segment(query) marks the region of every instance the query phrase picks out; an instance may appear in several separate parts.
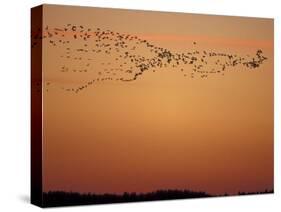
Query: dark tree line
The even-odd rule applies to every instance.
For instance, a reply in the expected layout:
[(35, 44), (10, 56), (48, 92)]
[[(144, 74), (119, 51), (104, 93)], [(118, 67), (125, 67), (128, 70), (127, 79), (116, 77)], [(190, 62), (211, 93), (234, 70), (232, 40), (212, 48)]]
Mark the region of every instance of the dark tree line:
[(52, 191), (43, 193), (43, 204), (45, 207), (60, 206), (74, 205), (95, 204), (115, 203), (130, 202), (146, 201), (163, 200), (180, 199), (191, 198), (195, 198), (210, 197), (212, 196), (204, 192), (197, 192), (186, 190), (157, 190), (157, 191), (145, 193), (129, 193), (125, 192), (122, 194), (111, 194), (107, 193), (103, 194), (85, 193), (82, 194), (77, 192)]
[(263, 194), (267, 194), (274, 193), (274, 191), (272, 190), (267, 190), (267, 189), (263, 191), (253, 192), (238, 192), (238, 195), (250, 195)]
[[(75, 205), (98, 204), (115, 203), (130, 202), (149, 201), (162, 200), (183, 199), (196, 198), (213, 197), (221, 195), (211, 195), (205, 192), (198, 192), (187, 190), (167, 189), (169, 190), (159, 190), (151, 192), (143, 193), (129, 193), (125, 192), (122, 194), (111, 194), (107, 193), (103, 194), (85, 193), (72, 192), (56, 191), (43, 192), (43, 207), (66, 206)], [(273, 193), (273, 190), (266, 190), (259, 192), (238, 192), (237, 195), (245, 195), (260, 194)], [(227, 193), (221, 196), (229, 196)]]

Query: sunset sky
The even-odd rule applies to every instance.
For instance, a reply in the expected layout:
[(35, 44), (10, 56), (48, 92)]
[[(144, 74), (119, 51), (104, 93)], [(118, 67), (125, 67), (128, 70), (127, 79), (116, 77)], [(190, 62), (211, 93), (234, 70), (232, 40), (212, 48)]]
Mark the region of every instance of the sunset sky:
[[(224, 75), (213, 75), (206, 78), (185, 76), (178, 69), (184, 69), (184, 73), (189, 73), (193, 67), (187, 65), (175, 68), (169, 67), (158, 68), (155, 72), (147, 71), (139, 78), (133, 82), (106, 81), (98, 83), (76, 94), (63, 90), (67, 88), (78, 87), (103, 72), (103, 64), (110, 63), (109, 68), (114, 66), (114, 57), (87, 53), (87, 57), (92, 59), (87, 72), (61, 72), (63, 66), (78, 69), (85, 66), (87, 62), (66, 59), (65, 46), (61, 45), (51, 46), (49, 37), (43, 40), (43, 191), (56, 190), (101, 193), (145, 192), (161, 189), (188, 189), (215, 194), (262, 191), (266, 189), (273, 189), (273, 19), (201, 15), (144, 11), (82, 7), (65, 7), (46, 4), (43, 8), (43, 28), (63, 28), (68, 24), (81, 25), (94, 29), (98, 28), (137, 36), (155, 45), (180, 53), (190, 51), (214, 51), (254, 57), (259, 48), (268, 59), (259, 67), (253, 70), (241, 65), (228, 68)], [(69, 40), (71, 48), (78, 48), (83, 44), (74, 38), (72, 33), (67, 33), (63, 39)], [(145, 57), (151, 57), (146, 48), (140, 48), (137, 53)], [(214, 61), (210, 61), (205, 69), (215, 69)], [(87, 42), (88, 46), (94, 45), (94, 39)]]

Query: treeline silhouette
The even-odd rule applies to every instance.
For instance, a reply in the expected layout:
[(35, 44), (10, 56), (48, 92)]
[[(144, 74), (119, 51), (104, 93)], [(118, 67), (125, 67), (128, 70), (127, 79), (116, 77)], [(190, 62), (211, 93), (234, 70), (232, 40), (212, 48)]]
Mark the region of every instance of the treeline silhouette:
[(56, 191), (43, 192), (43, 204), (45, 207), (62, 206), (72, 205), (95, 204), (115, 203), (130, 202), (146, 201), (163, 200), (180, 199), (191, 198), (195, 198), (210, 197), (212, 196), (204, 192), (196, 192), (188, 190), (172, 190), (159, 190), (151, 192), (143, 193), (137, 193), (133, 192), (131, 193), (125, 192), (122, 194), (111, 194), (107, 193), (103, 194), (85, 193), (72, 192)]
[(250, 195), (263, 194), (267, 194), (274, 193), (274, 191), (272, 190), (267, 190), (267, 189), (263, 191), (253, 192), (238, 192), (238, 195)]
[[(86, 193), (55, 191), (43, 192), (43, 207), (67, 206), (74, 205), (99, 204), (114, 203), (131, 202), (150, 201), (161, 200), (184, 199), (197, 198), (225, 196), (230, 196), (226, 193), (223, 195), (212, 195), (205, 192), (197, 192), (189, 190), (167, 189), (169, 190), (159, 190), (151, 192), (143, 193), (137, 193), (133, 192), (131, 193), (125, 192), (122, 194), (116, 194), (106, 193), (102, 194)], [(273, 193), (273, 190), (266, 190), (259, 192), (238, 192), (237, 195), (243, 195), (260, 194)]]

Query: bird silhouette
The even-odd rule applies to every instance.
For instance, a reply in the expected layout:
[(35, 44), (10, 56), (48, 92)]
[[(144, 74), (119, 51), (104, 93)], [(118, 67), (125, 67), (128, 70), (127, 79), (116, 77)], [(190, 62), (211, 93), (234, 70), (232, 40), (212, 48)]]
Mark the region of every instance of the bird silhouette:
[[(233, 67), (239, 66), (243, 66), (249, 69), (255, 69), (261, 66), (268, 58), (264, 56), (262, 50), (258, 49), (255, 55), (251, 57), (248, 53), (246, 56), (240, 56), (236, 54), (203, 50), (202, 51), (191, 49), (184, 52), (177, 52), (170, 49), (158, 46), (133, 34), (123, 33), (107, 29), (103, 31), (101, 27), (97, 28), (91, 28), (81, 25), (74, 25), (70, 23), (61, 27), (54, 27), (46, 26), (43, 28), (32, 29), (31, 36), (31, 48), (37, 48), (44, 38), (47, 40), (50, 47), (55, 48), (62, 47), (63, 51), (58, 59), (61, 65), (58, 69), (62, 74), (84, 74), (86, 81), (77, 87), (62, 88), (63, 90), (77, 94), (83, 90), (88, 88), (99, 82), (112, 81), (129, 82), (137, 80), (146, 72), (150, 71), (155, 72), (164, 69), (179, 70), (185, 77), (189, 76), (193, 79), (197, 77), (200, 79), (207, 79), (209, 75), (220, 75), (225, 76), (226, 70), (233, 70)], [(107, 59), (99, 65), (105, 68), (95, 69), (96, 64), (95, 60), (99, 61), (102, 57)], [(77, 61), (77, 66), (73, 65), (71, 61)], [(198, 42), (194, 41), (191, 43), (196, 46)], [(50, 88), (50, 84), (48, 84), (48, 91)]]

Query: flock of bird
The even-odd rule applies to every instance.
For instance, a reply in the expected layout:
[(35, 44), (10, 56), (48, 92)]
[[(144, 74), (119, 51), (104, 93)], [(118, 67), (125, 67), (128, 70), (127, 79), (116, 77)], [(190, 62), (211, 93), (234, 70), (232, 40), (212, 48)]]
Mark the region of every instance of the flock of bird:
[[(115, 81), (128, 82), (137, 80), (146, 72), (150, 71), (154, 72), (163, 69), (174, 69), (182, 72), (183, 76), (193, 78), (198, 77), (203, 78), (207, 78), (211, 75), (224, 75), (229, 68), (241, 65), (249, 69), (256, 69), (267, 59), (263, 54), (262, 50), (258, 49), (256, 53), (252, 58), (248, 55), (242, 56), (235, 54), (224, 53), (211, 51), (200, 51), (196, 49), (197, 42), (192, 42), (193, 48), (188, 51), (179, 53), (153, 44), (150, 42), (135, 35), (125, 33), (121, 33), (110, 30), (103, 30), (100, 28), (93, 29), (78, 25), (68, 24), (60, 28), (56, 27), (52, 28), (48, 26), (44, 28), (33, 29), (31, 35), (31, 48), (36, 48), (40, 42), (45, 39), (50, 46), (56, 48), (56, 47), (63, 48), (64, 52), (60, 56), (61, 66), (56, 70), (62, 73), (82, 74), (86, 74), (86, 81), (82, 84), (76, 87), (60, 87), (67, 92), (78, 93), (87, 88), (99, 82), (106, 81)], [(47, 90), (51, 82), (47, 82)]]

